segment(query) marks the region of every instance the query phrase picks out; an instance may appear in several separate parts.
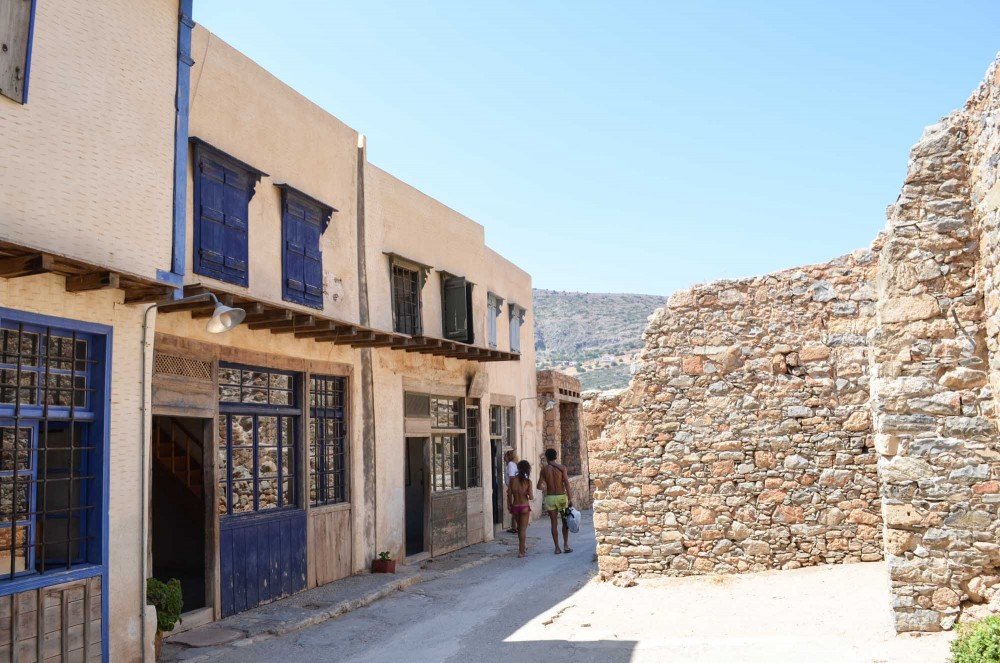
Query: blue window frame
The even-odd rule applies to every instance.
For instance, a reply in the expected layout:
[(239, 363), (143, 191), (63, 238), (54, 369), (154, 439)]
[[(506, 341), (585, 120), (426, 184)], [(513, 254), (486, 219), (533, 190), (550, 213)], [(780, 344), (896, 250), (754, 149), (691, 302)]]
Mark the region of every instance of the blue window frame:
[(101, 326), (0, 309), (0, 596), (53, 582), (95, 575), (106, 562), (107, 427), (111, 329)]
[(6, 3), (5, 21), (0, 22), (0, 41), (4, 45), (0, 54), (0, 95), (22, 104), (26, 104), (28, 99), (28, 89), (36, 5), (35, 0), (21, 0)]
[(257, 513), (298, 506), (296, 479), (298, 426), (300, 413), (297, 396), (300, 381), (297, 374), (234, 364), (220, 364), (219, 370), (218, 473), (220, 478), (218, 514), (228, 516)]
[(258, 181), (264, 173), (195, 139), (194, 214), (194, 272), (241, 286), (248, 286), (248, 209)]
[(320, 238), (325, 231), (334, 209), (285, 184), (279, 184), (282, 194), (282, 231), (283, 249), (282, 253), (283, 299), (319, 309), (323, 309), (323, 280), (322, 253), (320, 249)]
[(348, 501), (347, 484), (347, 443), (345, 414), (347, 397), (347, 379), (343, 377), (312, 375), (310, 379), (310, 404), (309, 421), (310, 443), (309, 455), (310, 469), (310, 500), (313, 505), (321, 505)]

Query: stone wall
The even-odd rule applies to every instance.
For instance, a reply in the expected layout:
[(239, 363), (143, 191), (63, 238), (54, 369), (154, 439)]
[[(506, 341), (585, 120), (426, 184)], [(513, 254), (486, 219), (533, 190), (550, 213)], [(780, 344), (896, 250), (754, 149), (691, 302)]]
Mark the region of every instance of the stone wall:
[(997, 442), (996, 399), (1000, 389), (1000, 78), (997, 62), (964, 107), (928, 128), (912, 151), (902, 192), (888, 211), (888, 224), (871, 249), (824, 264), (740, 281), (720, 282), (678, 293), (650, 321), (640, 369), (624, 393), (587, 400), (599, 563), (603, 577), (627, 570), (656, 575), (743, 571), (887, 558), (896, 628), (901, 632), (949, 629), (960, 616), (1000, 611), (1000, 446)]
[(550, 408), (542, 410), (542, 441), (545, 449), (556, 449), (558, 456), (558, 461), (565, 465), (570, 476), (570, 490), (574, 505), (581, 509), (590, 509), (592, 504), (587, 451), (582, 409), (581, 386), (578, 378), (553, 370), (545, 370), (537, 372), (537, 390), (539, 403), (544, 405), (549, 401), (554, 402)]
[(871, 337), (872, 399), (886, 527), (885, 542), (894, 599), (897, 631), (925, 631), (951, 627), (963, 606), (985, 602), (997, 592), (992, 588), (1000, 579), (1000, 518), (1000, 454), (996, 443), (995, 394), (1000, 371), (996, 340), (1000, 319), (996, 274), (998, 258), (997, 211), (1000, 192), (996, 185), (1000, 135), (1000, 83), (995, 66), (983, 85), (964, 107), (929, 128), (913, 149), (903, 191), (889, 211), (885, 245), (878, 275), (878, 325)]
[(640, 367), (610, 422), (606, 437), (591, 444), (599, 561), (603, 575), (630, 569), (645, 574), (727, 573), (881, 559), (881, 518), (868, 412), (868, 363), (865, 336), (873, 322), (876, 252), (865, 250), (824, 264), (738, 281), (721, 281), (678, 293), (650, 320)]

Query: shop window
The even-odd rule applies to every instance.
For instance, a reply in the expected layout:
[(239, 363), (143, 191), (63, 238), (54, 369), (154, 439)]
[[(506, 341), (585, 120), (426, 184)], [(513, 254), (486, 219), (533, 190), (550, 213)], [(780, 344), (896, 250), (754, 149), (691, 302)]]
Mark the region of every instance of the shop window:
[(59, 320), (59, 327), (35, 323), (40, 317), (0, 310), (0, 578), (0, 582), (102, 563), (102, 526), (106, 497), (103, 486), (106, 411), (108, 392), (106, 365), (109, 331), (94, 325)]
[(312, 376), (310, 380), (310, 447), (309, 451), (310, 473), (310, 500), (313, 505), (333, 504), (347, 501), (347, 441), (345, 412), (347, 379), (342, 377)]

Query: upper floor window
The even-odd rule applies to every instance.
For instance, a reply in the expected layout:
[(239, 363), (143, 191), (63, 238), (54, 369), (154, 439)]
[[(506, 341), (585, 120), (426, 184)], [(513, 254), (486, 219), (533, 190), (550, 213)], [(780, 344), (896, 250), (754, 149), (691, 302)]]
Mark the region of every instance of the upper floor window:
[(248, 204), (254, 194), (256, 185), (263, 173), (198, 141), (195, 152), (196, 165), (194, 183), (194, 272), (241, 286), (248, 286)]
[(28, 77), (30, 66), (35, 6), (35, 0), (5, 0), (0, 7), (0, 66), (0, 94), (22, 104), (27, 103)]
[(323, 272), (320, 239), (328, 224), (334, 209), (286, 185), (279, 185), (282, 191), (282, 227), (283, 249), (282, 259), (283, 281), (283, 299), (319, 309), (323, 309)]
[(498, 347), (498, 320), (501, 314), (503, 299), (494, 293), (488, 293), (487, 300), (487, 323), (488, 341), (489, 347), (494, 348)]
[(442, 304), (443, 322), (442, 331), (445, 339), (467, 343), (472, 343), (474, 339), (473, 327), (471, 323), (472, 299), (473, 284), (469, 282), (463, 277), (457, 276), (441, 271), (442, 289)]
[(395, 332), (417, 336), (423, 334), (422, 319), (422, 306), (421, 293), (429, 267), (402, 258), (394, 254), (387, 254), (390, 259), (390, 268), (392, 299), (393, 323)]
[(521, 328), (523, 324), (526, 311), (526, 309), (512, 302), (509, 305), (509, 332), (510, 352), (521, 353)]

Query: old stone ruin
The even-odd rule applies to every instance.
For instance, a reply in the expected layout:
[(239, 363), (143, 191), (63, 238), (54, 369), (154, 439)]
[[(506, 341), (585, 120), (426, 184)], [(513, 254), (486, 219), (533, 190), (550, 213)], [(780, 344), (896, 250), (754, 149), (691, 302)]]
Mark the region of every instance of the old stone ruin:
[(1000, 76), (996, 62), (966, 105), (927, 129), (912, 151), (903, 190), (888, 211), (888, 225), (871, 246), (830, 262), (747, 279), (711, 283), (677, 293), (649, 319), (640, 366), (627, 390), (585, 402), (600, 572), (605, 579), (624, 573), (642, 576), (734, 573), (886, 559), (897, 631), (933, 631), (951, 628), (959, 616), (1000, 611), (1000, 461), (996, 409), (1000, 377), (1000, 181)]

